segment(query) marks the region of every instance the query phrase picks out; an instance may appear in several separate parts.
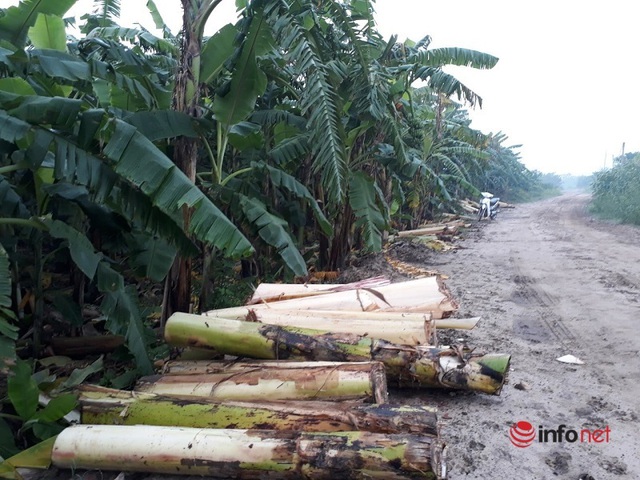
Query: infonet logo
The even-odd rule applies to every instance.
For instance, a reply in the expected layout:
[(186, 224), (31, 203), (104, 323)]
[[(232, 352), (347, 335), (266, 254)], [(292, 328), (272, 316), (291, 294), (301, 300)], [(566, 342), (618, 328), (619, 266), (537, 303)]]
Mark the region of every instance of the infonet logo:
[(592, 430), (586, 429), (577, 430), (573, 429), (568, 429), (566, 425), (562, 424), (555, 429), (546, 429), (539, 425), (537, 432), (531, 423), (527, 421), (518, 421), (511, 426), (509, 430), (509, 438), (512, 444), (519, 448), (525, 448), (533, 444), (536, 438), (539, 443), (559, 443), (563, 442), (574, 443), (579, 441), (581, 443), (609, 443), (611, 431), (609, 425), (602, 429), (596, 429)]

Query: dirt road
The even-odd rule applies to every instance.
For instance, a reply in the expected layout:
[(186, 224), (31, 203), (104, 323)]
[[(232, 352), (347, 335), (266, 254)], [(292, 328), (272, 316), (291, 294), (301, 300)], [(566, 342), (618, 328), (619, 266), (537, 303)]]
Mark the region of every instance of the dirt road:
[[(443, 425), (442, 436), (449, 444), (450, 479), (459, 479), (627, 479), (640, 479), (640, 353), (640, 229), (598, 222), (587, 214), (588, 195), (568, 195), (503, 211), (496, 221), (482, 225), (462, 242), (460, 250), (439, 255), (437, 268), (451, 277), (446, 283), (461, 305), (460, 316), (483, 316), (478, 328), (463, 336), (470, 345), (491, 351), (512, 353), (512, 369), (508, 383), (499, 397), (459, 393), (437, 395), (431, 399), (439, 404)], [(538, 437), (525, 449), (510, 444), (509, 427), (517, 421), (528, 421), (535, 430), (565, 428), (560, 441), (540, 442)], [(562, 364), (555, 359), (569, 353), (584, 361), (583, 365)]]

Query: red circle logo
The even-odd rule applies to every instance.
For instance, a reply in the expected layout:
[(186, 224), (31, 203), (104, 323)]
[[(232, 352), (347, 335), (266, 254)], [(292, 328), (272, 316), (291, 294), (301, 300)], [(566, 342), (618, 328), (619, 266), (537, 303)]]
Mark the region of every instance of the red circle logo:
[(513, 445), (519, 448), (524, 448), (530, 446), (534, 442), (536, 435), (535, 429), (529, 422), (525, 421), (520, 421), (513, 424), (509, 431), (509, 439)]

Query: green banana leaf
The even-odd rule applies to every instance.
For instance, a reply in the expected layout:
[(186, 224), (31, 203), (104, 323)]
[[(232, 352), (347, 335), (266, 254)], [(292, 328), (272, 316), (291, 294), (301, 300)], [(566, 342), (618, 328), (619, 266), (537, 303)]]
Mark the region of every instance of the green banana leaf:
[(10, 182), (5, 179), (1, 174), (0, 177), (0, 216), (3, 217), (20, 218), (25, 219), (30, 216), (28, 209), (24, 204), (21, 197), (15, 192)]
[(101, 355), (100, 357), (88, 366), (81, 369), (79, 368), (74, 369), (56, 390), (61, 391), (72, 389), (82, 383), (91, 375), (103, 370), (104, 366), (103, 356)]
[[(215, 96), (212, 108), (217, 120), (227, 128), (246, 119), (255, 108), (257, 97), (265, 91), (267, 84), (266, 74), (259, 67), (255, 58), (270, 45), (269, 29), (261, 12), (254, 14), (247, 37), (242, 47), (242, 51), (234, 69), (229, 91), (223, 96)], [(208, 73), (212, 75), (213, 71)]]
[(33, 415), (29, 421), (33, 421), (47, 423), (55, 422), (61, 419), (75, 408), (77, 404), (77, 399), (75, 395), (67, 393), (67, 394), (58, 395), (52, 398), (45, 406), (45, 407), (39, 410)]
[(200, 83), (208, 84), (218, 77), (224, 66), (224, 64), (233, 53), (235, 48), (234, 41), (238, 33), (237, 28), (231, 24), (227, 24), (205, 42), (201, 52), (200, 79)]
[(41, 13), (37, 17), (35, 24), (29, 30), (28, 35), (33, 47), (41, 49), (49, 49), (62, 51), (66, 51), (66, 34), (64, 20), (59, 16)]
[(256, 199), (240, 195), (240, 205), (243, 212), (247, 219), (258, 228), (258, 234), (266, 243), (275, 247), (279, 255), (281, 256), (287, 267), (293, 271), (295, 275), (302, 276), (307, 275), (307, 268), (304, 260), (293, 240), (288, 232), (287, 223), (281, 218), (272, 214), (268, 211), (263, 203)]
[(7, 392), (10, 400), (18, 415), (24, 420), (31, 418), (36, 412), (38, 408), (39, 391), (38, 384), (32, 376), (32, 367), (27, 361), (19, 360), (13, 370), (13, 375), (9, 376), (7, 383)]
[(228, 256), (235, 258), (249, 254), (254, 250), (249, 242), (229, 219), (148, 139), (133, 126), (121, 120), (108, 117), (103, 111), (102, 122), (96, 116), (96, 110), (79, 115), (80, 107), (71, 99), (40, 97), (15, 98), (0, 93), (0, 109), (7, 103), (21, 102), (12, 111), (13, 116), (0, 110), (0, 138), (13, 143), (26, 136), (30, 129), (40, 132), (38, 143), (29, 151), (29, 161), (35, 165), (45, 157), (37, 158), (36, 154), (44, 155), (53, 149), (50, 145), (55, 144), (55, 178), (72, 179), (96, 192), (97, 200), (104, 200), (110, 196), (117, 176), (104, 176), (103, 162), (72, 143), (61, 132), (46, 130), (30, 125), (27, 120), (37, 125), (44, 118), (48, 118), (52, 124), (69, 127), (74, 113), (80, 118), (79, 132), (94, 132), (100, 123), (109, 122), (112, 127), (103, 154), (113, 162), (112, 169), (117, 175), (139, 188), (144, 195), (150, 199), (153, 206), (177, 222), (181, 222), (182, 206), (194, 208), (188, 231), (199, 240), (216, 246)]
[[(123, 91), (133, 96), (138, 102), (150, 108), (162, 103), (160, 97), (165, 94), (165, 90), (148, 82), (144, 85), (141, 80), (123, 74), (114, 69), (111, 64), (91, 58), (86, 61), (76, 56), (61, 51), (46, 49), (35, 49), (29, 52), (32, 61), (37, 64), (44, 74), (48, 76), (70, 82), (84, 81), (93, 84), (97, 79), (108, 82), (107, 87), (117, 92)], [(151, 91), (147, 86), (153, 86), (157, 91)], [(104, 82), (97, 85), (104, 87)]]
[(20, 479), (22, 478), (15, 469), (20, 468), (47, 469), (51, 464), (51, 456), (56, 437), (54, 436), (37, 444), (32, 447), (21, 452), (9, 458), (0, 464), (0, 478), (7, 479)]
[(121, 12), (120, 0), (99, 0), (94, 2), (94, 14), (98, 19), (100, 25), (107, 25), (112, 24), (115, 20), (119, 19)]
[(12, 77), (8, 78), (0, 78), (0, 91), (11, 92), (18, 95), (35, 95), (36, 93), (32, 86), (25, 80), (19, 77)]
[(422, 164), (421, 169), (424, 175), (432, 179), (435, 183), (435, 193), (441, 198), (448, 202), (452, 202), (453, 198), (448, 190), (446, 185), (442, 176), (437, 173), (432, 169), (425, 163)]
[(97, 271), (98, 265), (103, 259), (103, 255), (95, 250), (89, 239), (82, 233), (76, 230), (65, 223), (57, 220), (52, 221), (45, 219), (44, 222), (48, 228), (49, 234), (55, 238), (63, 239), (68, 242), (68, 248), (72, 259), (76, 265), (89, 280), (93, 280)]
[(246, 121), (242, 121), (232, 126), (229, 130), (229, 144), (240, 152), (252, 149), (259, 149), (263, 146), (265, 139), (260, 125)]
[(150, 13), (154, 22), (156, 28), (163, 31), (166, 37), (170, 32), (155, 3), (153, 0), (147, 0), (146, 6)]
[(11, 116), (0, 110), (0, 139), (4, 140), (11, 143), (15, 143), (16, 141), (25, 137), (29, 131), (31, 127), (29, 124)]
[[(46, 187), (47, 194), (56, 196), (77, 204), (91, 220), (107, 226), (111, 225), (119, 229), (122, 225), (117, 215), (120, 215), (152, 237), (159, 236), (177, 247), (186, 255), (194, 255), (198, 250), (182, 229), (180, 219), (173, 218), (161, 211), (153, 205), (151, 199), (125, 181), (121, 179), (105, 164), (96, 158), (86, 155), (78, 155), (75, 145), (58, 141), (57, 158), (66, 160), (55, 162), (54, 175), (57, 182)], [(3, 197), (3, 187), (10, 184), (0, 181), (0, 201)], [(25, 208), (23, 215), (11, 214), (6, 216), (29, 218)], [(0, 203), (0, 212), (2, 212), (3, 203)], [(14, 203), (7, 203), (8, 207)], [(83, 132), (79, 132), (79, 138)]]
[[(61, 128), (70, 129), (75, 123), (82, 108), (82, 101), (80, 100), (57, 97), (45, 97), (33, 95), (12, 99), (13, 95), (4, 92), (0, 92), (0, 105), (6, 105), (8, 113), (15, 117), (32, 124), (43, 124)], [(11, 108), (12, 100), (19, 105)]]
[(179, 51), (175, 44), (168, 40), (157, 37), (147, 30), (136, 28), (129, 28), (117, 26), (111, 27), (99, 27), (92, 30), (86, 37), (93, 38), (117, 40), (123, 40), (134, 44), (138, 42), (145, 48), (152, 48), (158, 52), (168, 54), (172, 56), (177, 56)]
[(295, 178), (282, 170), (263, 163), (256, 163), (256, 167), (261, 167), (266, 170), (273, 185), (277, 187), (286, 189), (297, 197), (306, 201), (312, 209), (320, 227), (324, 234), (330, 237), (333, 233), (333, 229), (331, 223), (329, 222), (320, 208), (316, 200), (305, 186)]
[(383, 214), (378, 204), (384, 202), (382, 196), (376, 191), (376, 187), (372, 179), (363, 172), (353, 172), (350, 177), (349, 201), (354, 213), (356, 217), (355, 227), (361, 228), (366, 250), (372, 251), (380, 251), (382, 247), (382, 231), (388, 227), (388, 215)]
[(415, 76), (419, 79), (425, 81), (430, 88), (445, 95), (446, 97), (456, 94), (459, 99), (463, 99), (473, 105), (477, 105), (482, 106), (482, 99), (478, 95), (452, 75), (445, 72), (439, 67), (425, 66), (420, 66), (415, 71)]
[(311, 149), (309, 144), (310, 134), (300, 134), (282, 140), (269, 151), (269, 156), (275, 160), (279, 164), (284, 164), (302, 158), (309, 153)]
[[(14, 432), (7, 422), (2, 418), (0, 418), (0, 462), (3, 460), (11, 457), (19, 452), (19, 450), (15, 443)], [(5, 471), (3, 468), (4, 464), (0, 463), (0, 478), (6, 478), (2, 475)]]
[(22, 0), (19, 5), (7, 8), (3, 10), (4, 15), (0, 17), (0, 40), (5, 40), (21, 50), (25, 45), (29, 28), (35, 24), (39, 14), (48, 14), (63, 17), (66, 13), (76, 2), (76, 0)]
[(455, 47), (444, 47), (427, 50), (421, 50), (408, 58), (408, 62), (428, 66), (443, 66), (448, 65), (465, 66), (480, 69), (490, 69), (494, 67), (499, 60), (497, 57), (486, 53), (468, 49)]
[(147, 337), (154, 338), (152, 334), (146, 329), (141, 319), (134, 286), (128, 289), (124, 287), (124, 280), (120, 274), (116, 272), (105, 262), (101, 262), (98, 271), (98, 289), (106, 293), (101, 308), (107, 319), (107, 327), (112, 333), (125, 336), (126, 343), (128, 348), (135, 358), (138, 372), (143, 375), (150, 375), (154, 370), (148, 354), (147, 345)]
[(175, 248), (162, 239), (156, 238), (141, 234), (133, 234), (129, 243), (131, 259), (131, 265), (139, 276), (150, 278), (156, 282), (160, 282), (164, 280), (169, 271), (177, 253)]
[(95, 251), (89, 240), (81, 233), (63, 222), (46, 218), (40, 220), (48, 229), (50, 234), (54, 237), (66, 240), (71, 257), (83, 273), (92, 281), (97, 275), (96, 283), (100, 291), (106, 295), (102, 307), (107, 319), (107, 328), (114, 334), (125, 334), (127, 345), (130, 351), (135, 357), (138, 370), (143, 374), (149, 374), (154, 371), (147, 348), (145, 327), (139, 313), (137, 302), (132, 293), (126, 290), (123, 277), (109, 266), (102, 253)]
[(193, 213), (188, 231), (201, 241), (214, 245), (231, 257), (237, 258), (251, 253), (253, 249), (248, 241), (233, 224), (174, 164), (134, 127), (120, 120), (114, 119), (115, 128), (111, 137), (104, 150), (104, 154), (115, 162), (114, 171), (138, 187), (148, 196), (153, 199), (153, 204), (166, 214), (171, 215), (178, 213), (183, 206), (192, 207)]
[(151, 141), (176, 137), (179, 136), (198, 137), (199, 136), (193, 124), (194, 118), (184, 113), (173, 110), (154, 110), (152, 111), (140, 111), (124, 117), (125, 121), (134, 126)]

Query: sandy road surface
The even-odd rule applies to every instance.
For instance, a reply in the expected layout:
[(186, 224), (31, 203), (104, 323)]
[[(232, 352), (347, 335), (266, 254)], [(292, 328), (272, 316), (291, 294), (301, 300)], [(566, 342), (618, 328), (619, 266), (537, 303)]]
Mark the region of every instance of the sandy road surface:
[[(446, 283), (461, 304), (461, 316), (480, 315), (484, 319), (475, 330), (464, 336), (469, 344), (486, 350), (512, 353), (512, 369), (508, 383), (499, 397), (459, 393), (424, 398), (438, 403), (443, 421), (442, 436), (449, 444), (450, 479), (499, 479), (640, 479), (640, 229), (594, 221), (587, 213), (588, 195), (572, 194), (503, 211), (496, 221), (484, 224), (461, 243), (464, 249), (438, 256), (438, 269), (451, 277)], [(560, 424), (577, 431), (610, 428), (609, 440), (601, 442), (538, 442), (526, 448), (516, 448), (509, 441), (509, 427), (516, 421), (528, 421), (536, 428), (557, 429)], [(554, 360), (567, 353), (583, 359), (585, 365), (567, 365)], [(515, 386), (523, 383), (528, 389), (520, 390)]]

